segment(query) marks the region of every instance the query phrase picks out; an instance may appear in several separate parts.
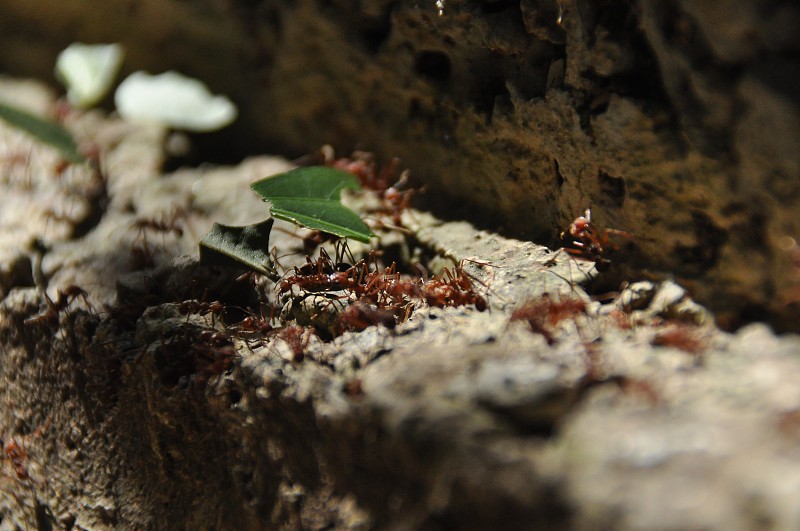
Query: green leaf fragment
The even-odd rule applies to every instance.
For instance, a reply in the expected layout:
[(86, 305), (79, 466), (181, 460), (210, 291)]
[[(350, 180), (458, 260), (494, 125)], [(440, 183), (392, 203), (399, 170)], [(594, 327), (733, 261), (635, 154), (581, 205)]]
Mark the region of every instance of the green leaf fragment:
[(200, 262), (207, 265), (231, 265), (231, 261), (239, 262), (255, 271), (273, 278), (275, 277), (275, 271), (268, 252), (269, 238), (274, 219), (270, 218), (260, 223), (246, 226), (231, 226), (215, 223), (211, 229), (203, 238), (200, 243)]
[(357, 213), (341, 204), (340, 193), (342, 189), (360, 190), (360, 185), (356, 177), (348, 172), (324, 166), (311, 166), (298, 168), (251, 184), (251, 188), (263, 199), (271, 203), (271, 213), (276, 218), (296, 223), (309, 228), (368, 243), (373, 234)]
[(68, 131), (55, 122), (44, 120), (32, 114), (0, 102), (0, 117), (11, 125), (28, 133), (37, 139), (58, 149), (69, 162), (76, 163), (84, 162), (84, 158), (78, 151), (74, 140)]

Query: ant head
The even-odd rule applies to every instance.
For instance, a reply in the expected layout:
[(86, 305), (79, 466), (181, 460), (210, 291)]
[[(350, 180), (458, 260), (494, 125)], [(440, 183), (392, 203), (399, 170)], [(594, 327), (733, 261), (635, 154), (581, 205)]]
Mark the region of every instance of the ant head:
[(586, 231), (591, 225), (591, 221), (588, 219), (582, 217), (578, 217), (573, 223), (573, 227), (571, 231), (573, 235)]

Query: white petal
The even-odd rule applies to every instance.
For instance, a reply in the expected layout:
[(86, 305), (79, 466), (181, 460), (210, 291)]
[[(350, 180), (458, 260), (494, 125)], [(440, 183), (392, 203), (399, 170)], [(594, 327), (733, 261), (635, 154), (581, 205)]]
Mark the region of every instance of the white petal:
[(55, 76), (67, 87), (67, 98), (70, 103), (79, 107), (90, 107), (102, 99), (108, 92), (120, 68), (125, 52), (120, 44), (106, 44), (90, 45), (79, 43), (73, 43), (58, 55), (55, 70)]
[(115, 94), (115, 103), (118, 111), (124, 118), (134, 120), (155, 121), (174, 128), (200, 132), (217, 130), (228, 125), (237, 117), (237, 108), (226, 96), (214, 96), (203, 83), (173, 71), (154, 76), (140, 71), (132, 74), (119, 85)]

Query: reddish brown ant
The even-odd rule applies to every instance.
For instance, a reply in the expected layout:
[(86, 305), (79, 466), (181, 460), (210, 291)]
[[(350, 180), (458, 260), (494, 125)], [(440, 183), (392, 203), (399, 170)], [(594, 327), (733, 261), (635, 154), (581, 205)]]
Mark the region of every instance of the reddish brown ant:
[(185, 378), (190, 378), (191, 385), (195, 388), (200, 390), (204, 389), (211, 378), (219, 375), (231, 367), (236, 355), (236, 350), (229, 336), (223, 332), (211, 329), (197, 330), (186, 327), (179, 330), (168, 338), (162, 336), (160, 350), (164, 355), (157, 358), (165, 360), (162, 372), (163, 381), (168, 385), (173, 386)]
[(313, 260), (307, 256), (306, 263), (299, 267), (294, 267), (294, 274), (287, 277), (280, 283), (278, 291), (280, 295), (291, 290), (293, 286), (297, 286), (302, 290), (309, 292), (336, 291), (356, 288), (360, 282), (367, 264), (363, 261), (353, 265), (342, 262), (338, 251), (336, 260), (332, 260), (323, 247), (318, 260)]
[(485, 311), (487, 307), (486, 298), (475, 292), (473, 280), (463, 269), (463, 264), (460, 265), (452, 269), (444, 268), (441, 275), (432, 277), (429, 281), (423, 283), (421, 288), (422, 296), (430, 306), (442, 307), (447, 306), (457, 306), (474, 304), (479, 311)]
[(396, 325), (395, 316), (391, 311), (375, 307), (361, 301), (357, 301), (349, 306), (346, 310), (341, 313), (338, 318), (338, 325), (341, 331), (349, 330), (362, 331), (371, 326), (376, 326), (381, 325), (390, 330), (394, 329)]
[(393, 263), (382, 272), (374, 271), (364, 274), (363, 288), (359, 289), (357, 295), (363, 300), (370, 301), (380, 307), (395, 311), (401, 308), (406, 308), (412, 300), (420, 297), (422, 293), (420, 283), (416, 280), (407, 280), (401, 279), (400, 274), (396, 272), (396, 265)]
[(10, 438), (5, 444), (3, 448), (4, 455), (9, 461), (14, 469), (15, 473), (20, 480), (26, 480), (30, 477), (24, 462), (27, 457), (27, 453), (24, 447), (17, 442), (15, 438)]
[(234, 327), (242, 332), (249, 333), (260, 333), (264, 334), (274, 330), (272, 323), (278, 308), (266, 306), (269, 308), (268, 317), (264, 312), (264, 306), (262, 306), (260, 315), (256, 315), (252, 314), (245, 317)]
[(275, 282), (280, 279), (280, 276), (276, 273), (274, 269), (270, 268), (267, 274), (263, 274), (255, 271), (249, 271), (242, 274), (235, 279), (236, 282), (245, 282), (249, 283), (251, 287), (257, 290), (262, 289), (268, 280)]
[(199, 389), (203, 389), (211, 378), (217, 376), (230, 369), (236, 356), (236, 351), (230, 338), (223, 332), (212, 330), (204, 330), (192, 339), (189, 335), (177, 341), (176, 348), (184, 348), (184, 341), (188, 341), (189, 350), (192, 354), (191, 359), (195, 375), (193, 384)]
[(357, 151), (352, 154), (352, 158), (342, 158), (330, 161), (327, 164), (333, 167), (348, 172), (354, 175), (359, 179), (361, 186), (367, 189), (379, 192), (385, 191), (392, 185), (399, 162), (399, 158), (394, 158), (380, 171), (378, 171), (374, 155), (368, 152)]
[(253, 316), (247, 316), (238, 325), (240, 330), (244, 332), (253, 332), (264, 333), (272, 331), (273, 328), (269, 320), (261, 317)]
[(294, 325), (283, 328), (277, 336), (285, 341), (291, 350), (293, 357), (293, 361), (298, 362), (302, 362), (305, 356), (305, 352), (314, 330)]
[(408, 169), (401, 172), (399, 178), (395, 179), (400, 160), (395, 157), (379, 171), (373, 153), (355, 151), (351, 158), (333, 159), (332, 151), (326, 155), (326, 164), (350, 173), (357, 177), (362, 187), (377, 193), (383, 204), (381, 211), (391, 216), (395, 228), (402, 228), (401, 215), (410, 205), (411, 198), (415, 192), (415, 189), (401, 190), (408, 182)]
[(523, 321), (527, 322), (532, 332), (543, 336), (549, 345), (555, 344), (555, 337), (551, 328), (555, 326), (561, 321), (567, 318), (584, 313), (586, 309), (586, 302), (580, 299), (570, 298), (554, 301), (549, 294), (545, 293), (537, 299), (527, 302), (512, 312), (510, 322)]
[(153, 267), (155, 264), (153, 251), (150, 248), (147, 237), (147, 231), (151, 231), (161, 233), (162, 237), (167, 234), (173, 234), (179, 238), (183, 236), (184, 230), (178, 220), (186, 217), (186, 213), (184, 209), (180, 208), (175, 208), (167, 218), (160, 219), (148, 218), (141, 218), (137, 219), (133, 222), (133, 226), (139, 231), (136, 239), (142, 242), (134, 245), (131, 250), (132, 260), (132, 266), (135, 270)]
[(674, 324), (664, 330), (657, 332), (651, 340), (651, 345), (658, 346), (672, 347), (697, 356), (706, 350), (706, 343), (696, 335), (696, 327), (686, 324)]
[(191, 348), (195, 355), (195, 369), (196, 373), (195, 382), (202, 390), (212, 377), (219, 375), (230, 368), (236, 355), (236, 351), (229, 337), (222, 332), (211, 330), (203, 330), (198, 336), (199, 342), (191, 343)]
[(88, 300), (88, 293), (78, 286), (72, 285), (62, 290), (58, 291), (55, 301), (50, 298), (46, 293), (44, 294), (47, 306), (47, 309), (42, 313), (38, 315), (26, 318), (23, 323), (28, 326), (47, 324), (54, 326), (58, 323), (59, 314), (67, 309), (75, 299), (80, 298), (90, 307)]
[(408, 172), (404, 171), (401, 176), (399, 181), (382, 192), (381, 196), (387, 213), (391, 215), (393, 224), (398, 227), (402, 227), (402, 213), (410, 207), (411, 200), (417, 191), (416, 189), (399, 190), (408, 182)]
[(179, 237), (183, 236), (184, 232), (183, 227), (179, 224), (179, 219), (187, 217), (184, 209), (180, 208), (175, 208), (167, 218), (158, 219), (148, 218), (139, 218), (134, 221), (134, 227), (141, 231), (150, 230), (154, 232), (167, 233), (172, 233)]
[(25, 446), (25, 442), (32, 436), (39, 437), (50, 425), (50, 418), (45, 423), (28, 435), (21, 437), (22, 443), (13, 437), (9, 438), (2, 447), (2, 458), (7, 459), (12, 466), (18, 479), (22, 480), (26, 480), (30, 479), (30, 475), (27, 469), (25, 462), (28, 456)]
[(198, 300), (187, 300), (180, 303), (178, 309), (180, 314), (183, 315), (198, 314), (202, 316), (209, 314), (217, 315), (223, 312), (225, 308), (223, 304), (219, 301), (214, 301), (210, 303), (197, 301)]
[(621, 309), (615, 309), (607, 314), (607, 316), (613, 325), (622, 330), (629, 330), (633, 328), (634, 324), (630, 314)]
[(611, 262), (607, 257), (608, 251), (617, 248), (609, 241), (612, 235), (629, 238), (631, 234), (620, 230), (608, 228), (601, 230), (597, 229), (591, 220), (591, 209), (586, 209), (584, 216), (580, 216), (573, 221), (567, 229), (561, 232), (560, 237), (562, 241), (569, 239), (566, 244), (570, 246), (563, 249), (568, 253), (595, 263), (597, 271), (605, 271)]

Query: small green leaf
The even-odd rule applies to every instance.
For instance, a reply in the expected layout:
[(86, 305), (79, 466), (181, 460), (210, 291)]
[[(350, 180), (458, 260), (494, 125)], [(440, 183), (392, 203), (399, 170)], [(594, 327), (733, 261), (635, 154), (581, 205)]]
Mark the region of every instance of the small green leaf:
[(350, 173), (324, 166), (312, 166), (299, 168), (252, 183), (251, 187), (261, 198), (272, 203), (271, 212), (274, 217), (299, 224), (309, 228), (368, 243), (373, 234), (357, 213), (342, 205), (340, 201), (340, 192), (343, 188), (358, 190), (360, 186), (356, 177)]
[(47, 121), (29, 113), (8, 105), (0, 103), (0, 117), (11, 125), (28, 133), (40, 141), (48, 144), (58, 149), (69, 162), (79, 163), (84, 161), (84, 157), (79, 154), (74, 140), (68, 131), (55, 122)]
[(270, 218), (260, 223), (246, 226), (229, 226), (216, 223), (200, 242), (200, 262), (209, 265), (230, 265), (231, 261), (239, 262), (258, 272), (271, 277), (275, 277), (275, 271), (267, 250), (269, 245), (269, 238), (274, 219)]

